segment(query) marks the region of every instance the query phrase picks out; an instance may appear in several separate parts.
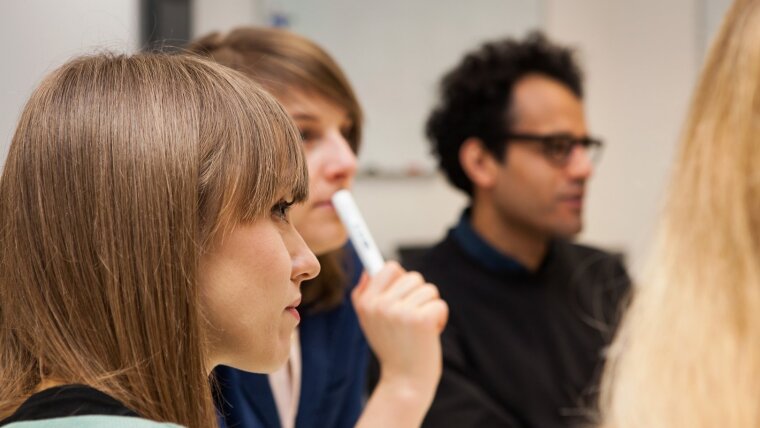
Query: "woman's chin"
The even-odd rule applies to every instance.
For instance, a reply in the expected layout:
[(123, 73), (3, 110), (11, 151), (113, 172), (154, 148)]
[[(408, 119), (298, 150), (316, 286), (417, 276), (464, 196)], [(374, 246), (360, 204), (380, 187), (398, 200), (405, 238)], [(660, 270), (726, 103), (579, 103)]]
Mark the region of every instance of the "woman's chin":
[(268, 361), (261, 361), (254, 365), (245, 365), (242, 367), (234, 367), (242, 370), (255, 373), (270, 374), (275, 372), (284, 367), (287, 362), (289, 358), (289, 352), (285, 352), (281, 354), (283, 355), (278, 355), (272, 358)]

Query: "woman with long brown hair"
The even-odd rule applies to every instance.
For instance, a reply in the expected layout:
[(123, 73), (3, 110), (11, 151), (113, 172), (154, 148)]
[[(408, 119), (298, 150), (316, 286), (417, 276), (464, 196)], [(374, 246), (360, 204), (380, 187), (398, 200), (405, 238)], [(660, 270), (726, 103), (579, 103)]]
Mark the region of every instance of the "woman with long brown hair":
[(747, 428), (760, 426), (758, 399), (760, 395), (760, 0), (736, 0), (730, 9), (711, 48), (694, 95), (676, 159), (674, 171), (650, 272), (634, 294), (631, 306), (611, 350), (602, 388), (601, 425), (606, 428), (715, 427)]
[[(262, 427), (309, 427), (334, 428), (354, 426), (359, 418), (365, 422), (377, 417), (377, 421), (385, 420), (385, 426), (398, 426), (390, 417), (411, 402), (432, 402), (429, 385), (436, 384), (441, 362), (433, 347), (418, 343), (408, 347), (399, 342), (383, 347), (371, 326), (392, 320), (392, 311), (382, 310), (361, 312), (358, 321), (349, 297), (353, 284), (351, 275), (344, 275), (339, 264), (347, 235), (330, 202), (331, 195), (341, 189), (350, 188), (356, 173), (356, 154), (360, 146), (363, 120), (360, 105), (347, 78), (334, 59), (315, 43), (294, 33), (281, 29), (242, 27), (225, 34), (214, 33), (191, 43), (190, 50), (241, 72), (269, 90), (293, 117), (302, 137), (310, 176), (310, 196), (304, 205), (293, 208), (293, 222), (309, 246), (320, 259), (323, 269), (318, 277), (304, 284), (305, 314), (295, 340), (297, 345), (287, 366), (268, 377), (223, 367), (218, 370), (222, 395), (218, 402), (229, 426)], [(378, 401), (373, 397), (362, 414), (362, 396), (366, 377), (368, 352), (359, 321), (381, 364), (381, 381), (374, 393), (399, 404), (388, 412), (376, 413), (372, 404)], [(414, 320), (394, 320), (395, 328), (402, 331), (413, 326)], [(411, 385), (400, 389), (391, 385)], [(358, 300), (357, 309), (361, 311), (362, 301)]]
[[(144, 54), (131, 56), (99, 55), (75, 59), (58, 69), (37, 88), (22, 113), (0, 180), (0, 419), (1, 426), (155, 426), (145, 419), (200, 428), (217, 426), (208, 374), (219, 364), (257, 372), (271, 372), (284, 364), (290, 352), (290, 338), (299, 320), (300, 284), (318, 274), (319, 264), (291, 223), (289, 207), (308, 196), (308, 176), (298, 132), (281, 106), (250, 80), (232, 70), (198, 58)], [(445, 317), (445, 305), (414, 275), (388, 270), (362, 285), (362, 298), (382, 299), (397, 310), (427, 320), (404, 334), (423, 341), (436, 336)], [(416, 302), (392, 298), (401, 287), (417, 297)]]

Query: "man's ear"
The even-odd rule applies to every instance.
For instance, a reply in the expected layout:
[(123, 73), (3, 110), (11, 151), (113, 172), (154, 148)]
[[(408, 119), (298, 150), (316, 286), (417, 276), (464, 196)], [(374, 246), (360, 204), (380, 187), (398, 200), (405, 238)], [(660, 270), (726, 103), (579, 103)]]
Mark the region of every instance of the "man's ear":
[(480, 138), (470, 137), (461, 144), (459, 151), (459, 161), (465, 173), (475, 187), (488, 188), (493, 187), (496, 182), (499, 170), (501, 165), (492, 153), (487, 149)]

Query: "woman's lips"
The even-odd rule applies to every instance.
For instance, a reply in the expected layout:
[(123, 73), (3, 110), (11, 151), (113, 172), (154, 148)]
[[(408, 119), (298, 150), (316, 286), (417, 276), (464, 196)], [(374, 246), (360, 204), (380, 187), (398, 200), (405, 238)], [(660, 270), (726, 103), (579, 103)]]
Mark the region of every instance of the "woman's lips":
[(295, 307), (289, 307), (285, 310), (295, 317), (296, 321), (299, 321), (300, 323), (300, 315), (298, 311)]
[(297, 308), (300, 304), (302, 299), (303, 298), (299, 295), (290, 305), (285, 308), (285, 311), (288, 312), (295, 317), (297, 321), (300, 321), (300, 315), (297, 309)]

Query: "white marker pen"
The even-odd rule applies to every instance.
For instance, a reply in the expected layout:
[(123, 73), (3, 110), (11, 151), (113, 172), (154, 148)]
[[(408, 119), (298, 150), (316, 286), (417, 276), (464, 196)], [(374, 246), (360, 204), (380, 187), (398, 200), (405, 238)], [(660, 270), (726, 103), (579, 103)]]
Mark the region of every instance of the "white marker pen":
[(344, 189), (335, 193), (332, 197), (332, 203), (337, 212), (339, 217), (347, 230), (349, 237), (365, 269), (370, 276), (374, 276), (384, 265), (384, 260), (372, 237), (366, 224), (351, 194), (348, 190)]

